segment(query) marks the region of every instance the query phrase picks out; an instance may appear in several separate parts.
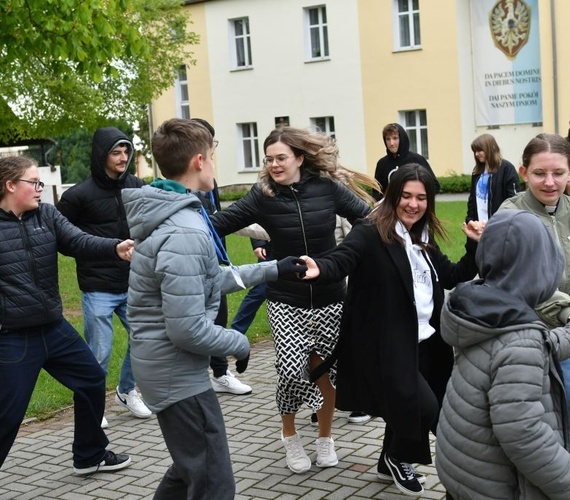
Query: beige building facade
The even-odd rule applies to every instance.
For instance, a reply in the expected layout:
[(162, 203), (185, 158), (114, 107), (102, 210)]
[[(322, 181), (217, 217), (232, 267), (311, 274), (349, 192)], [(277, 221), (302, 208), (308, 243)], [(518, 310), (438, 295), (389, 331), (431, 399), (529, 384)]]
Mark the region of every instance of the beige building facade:
[(437, 176), (472, 172), (473, 156), (469, 146), (474, 138), (483, 133), (494, 134), (505, 158), (518, 166), (524, 145), (539, 132), (567, 134), (570, 112), (570, 61), (570, 32), (563, 27), (564, 20), (570, 18), (570, 2), (564, 0), (329, 0), (318, 2), (307, 0), (189, 0), (184, 7), (192, 22), (190, 29), (200, 35), (202, 41), (194, 49), (195, 64), (178, 68), (172, 87), (149, 106), (152, 129), (170, 117), (201, 117), (213, 123), (220, 145), (216, 152), (219, 185), (250, 184), (256, 181), (263, 156), (263, 140), (276, 125), (284, 124), (324, 131), (336, 137), (343, 165), (373, 174), (377, 159), (386, 154), (381, 134), (384, 125), (395, 121), (406, 127), (414, 150), (427, 157)]

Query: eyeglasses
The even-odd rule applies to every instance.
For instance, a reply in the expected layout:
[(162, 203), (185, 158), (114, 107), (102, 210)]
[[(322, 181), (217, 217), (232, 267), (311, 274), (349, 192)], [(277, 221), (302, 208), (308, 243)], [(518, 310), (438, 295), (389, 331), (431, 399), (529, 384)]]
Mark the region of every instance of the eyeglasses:
[(218, 147), (219, 143), (219, 141), (217, 140), (213, 140), (214, 149), (216, 149)]
[(531, 172), (527, 172), (527, 175), (531, 178), (536, 182), (545, 182), (550, 175), (555, 183), (566, 183), (568, 179), (568, 171), (566, 171), (544, 172), (546, 171)]
[(276, 162), (278, 166), (282, 166), (286, 163), (288, 159), (293, 157), (296, 155), (279, 155), (275, 157), (266, 157), (263, 159), (263, 163), (265, 167), (270, 167), (272, 166), (274, 161)]
[(25, 182), (29, 184), (33, 184), (36, 192), (39, 191), (44, 188), (45, 185), (44, 182), (37, 180), (38, 181), (32, 180), (22, 179), (18, 179), (14, 182)]

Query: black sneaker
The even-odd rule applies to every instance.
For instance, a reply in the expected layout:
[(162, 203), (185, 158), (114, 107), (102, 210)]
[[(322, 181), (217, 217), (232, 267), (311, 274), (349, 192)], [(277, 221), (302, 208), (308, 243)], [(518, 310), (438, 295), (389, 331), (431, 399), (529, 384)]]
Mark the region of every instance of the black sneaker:
[(98, 472), (113, 472), (128, 467), (131, 463), (131, 459), (129, 455), (123, 454), (116, 454), (113, 452), (106, 450), (102, 460), (97, 464), (87, 467), (73, 467), (74, 473), (80, 475), (86, 475)]
[(369, 421), (373, 417), (363, 412), (355, 411), (350, 413), (348, 417), (348, 421), (351, 423), (364, 423)]
[(318, 417), (316, 413), (314, 411), (311, 415), (310, 420), (311, 425), (315, 427), (318, 427)]
[[(385, 461), (385, 455), (381, 454), (377, 467), (377, 476), (380, 482), (385, 483), (390, 483), (395, 482)], [(419, 483), (423, 485), (426, 481), (426, 476), (416, 471), (414, 471), (414, 474)]]
[(384, 456), (385, 462), (393, 478), (396, 487), (406, 495), (415, 496), (421, 495), (424, 491), (423, 487), (415, 476), (414, 468), (409, 463), (399, 462), (391, 458), (387, 455)]

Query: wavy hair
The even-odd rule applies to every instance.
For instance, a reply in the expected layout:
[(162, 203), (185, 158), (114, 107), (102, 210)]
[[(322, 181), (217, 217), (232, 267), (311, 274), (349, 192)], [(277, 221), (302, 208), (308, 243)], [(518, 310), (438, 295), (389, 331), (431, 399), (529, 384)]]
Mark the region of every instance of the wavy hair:
[[(334, 140), (325, 134), (294, 127), (280, 127), (272, 131), (264, 141), (264, 154), (270, 145), (280, 142), (290, 147), (296, 157), (303, 156), (304, 160), (301, 169), (315, 176), (328, 176), (337, 181), (341, 182), (362, 199), (370, 203), (374, 203), (374, 199), (363, 187), (367, 187), (373, 190), (382, 191), (377, 181), (368, 175), (350, 169), (339, 164), (338, 159), (339, 151)], [(272, 180), (268, 168), (264, 166), (259, 177), (259, 182), (263, 193), (268, 196), (276, 196), (276, 183)]]
[[(403, 241), (396, 231), (396, 225), (399, 219), (396, 210), (400, 202), (405, 184), (410, 181), (420, 181), (425, 187), (427, 198), (427, 206), (426, 211), (422, 218), (413, 225), (409, 232), (413, 243), (428, 247), (435, 241), (435, 237), (446, 240), (447, 236), (442, 224), (435, 214), (435, 198), (436, 190), (433, 175), (424, 167), (415, 163), (411, 163), (402, 166), (394, 172), (388, 185), (383, 199), (367, 217), (376, 227), (382, 241), (386, 244), (397, 242), (403, 245)], [(421, 242), (422, 231), (427, 227), (430, 243), (426, 244)]]

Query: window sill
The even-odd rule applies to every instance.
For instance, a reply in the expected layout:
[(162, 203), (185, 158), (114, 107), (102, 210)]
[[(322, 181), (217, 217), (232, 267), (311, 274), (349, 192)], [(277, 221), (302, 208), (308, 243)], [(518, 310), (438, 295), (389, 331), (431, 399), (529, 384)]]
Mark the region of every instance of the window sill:
[(315, 63), (327, 61), (329, 61), (332, 59), (328, 56), (326, 57), (314, 58), (306, 60), (305, 59), (305, 63)]
[(230, 72), (239, 72), (252, 70), (255, 68), (252, 66), (246, 66), (242, 67), (237, 67), (230, 69)]
[(392, 53), (407, 52), (420, 51), (422, 50), (422, 46), (414, 46), (412, 47), (405, 47), (395, 48)]

